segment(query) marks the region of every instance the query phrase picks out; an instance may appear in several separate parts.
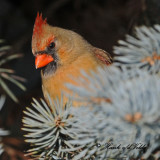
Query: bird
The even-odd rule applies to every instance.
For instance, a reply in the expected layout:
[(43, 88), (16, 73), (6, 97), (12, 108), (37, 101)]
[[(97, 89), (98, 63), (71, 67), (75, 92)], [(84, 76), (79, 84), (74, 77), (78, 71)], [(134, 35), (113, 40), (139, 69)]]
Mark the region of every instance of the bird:
[[(48, 95), (54, 100), (58, 98), (60, 101), (63, 92), (66, 92), (72, 95), (73, 93), (67, 88), (65, 84), (69, 83), (77, 85), (75, 81), (70, 77), (77, 78), (82, 77), (81, 71), (84, 70), (88, 75), (92, 71), (96, 72), (98, 67), (104, 67), (108, 66), (112, 63), (112, 59), (109, 53), (101, 49), (95, 47), (85, 40), (82, 36), (75, 32), (70, 30), (57, 27), (49, 25), (46, 18), (44, 19), (42, 18), (42, 14), (37, 13), (37, 17), (36, 17), (33, 29), (32, 42), (32, 52), (35, 58), (35, 67), (41, 69), (42, 89), (44, 97), (48, 103), (49, 102)], [(67, 103), (69, 97), (63, 96), (64, 103)], [(76, 104), (75, 102), (75, 106), (79, 106)]]

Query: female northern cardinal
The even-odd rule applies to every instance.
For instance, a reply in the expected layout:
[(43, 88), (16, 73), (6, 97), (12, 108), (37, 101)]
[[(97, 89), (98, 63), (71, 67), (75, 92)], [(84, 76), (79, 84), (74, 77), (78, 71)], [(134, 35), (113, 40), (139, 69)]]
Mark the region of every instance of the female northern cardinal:
[[(85, 40), (78, 34), (72, 31), (56, 27), (53, 27), (47, 24), (46, 19), (44, 21), (42, 18), (42, 13), (40, 16), (38, 12), (35, 22), (33, 31), (32, 42), (32, 51), (35, 58), (35, 64), (36, 68), (42, 68), (41, 72), (42, 82), (42, 87), (44, 96), (47, 100), (47, 92), (53, 100), (54, 99), (61, 96), (61, 92), (64, 91), (70, 92), (65, 86), (65, 83), (70, 83), (74, 84), (74, 82), (71, 78), (71, 76), (78, 78), (81, 74), (81, 69), (88, 73), (92, 70), (96, 71), (97, 67), (111, 64), (111, 58), (108, 53), (101, 49), (94, 47)], [(66, 103), (67, 98), (63, 99)]]

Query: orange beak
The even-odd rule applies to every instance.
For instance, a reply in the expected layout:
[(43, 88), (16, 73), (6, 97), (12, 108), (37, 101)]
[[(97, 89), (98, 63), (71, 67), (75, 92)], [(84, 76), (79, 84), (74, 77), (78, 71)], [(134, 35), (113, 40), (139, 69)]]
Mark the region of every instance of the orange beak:
[(53, 57), (51, 55), (45, 54), (41, 54), (36, 56), (35, 63), (36, 69), (39, 68), (43, 67), (50, 63), (50, 62), (54, 61)]

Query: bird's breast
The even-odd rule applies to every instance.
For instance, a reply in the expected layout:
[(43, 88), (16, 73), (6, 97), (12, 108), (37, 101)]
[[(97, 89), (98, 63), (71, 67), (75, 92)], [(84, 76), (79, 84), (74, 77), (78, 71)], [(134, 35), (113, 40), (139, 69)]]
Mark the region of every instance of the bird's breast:
[[(47, 100), (48, 99), (47, 96), (48, 93), (53, 100), (57, 98), (61, 99), (62, 92), (65, 92), (69, 94), (73, 95), (74, 93), (68, 89), (65, 85), (67, 83), (69, 83), (75, 85), (75, 86), (79, 84), (74, 80), (77, 79), (82, 76), (82, 75), (81, 71), (83, 70), (89, 74), (91, 70), (93, 71), (97, 70), (95, 69), (100, 65), (96, 60), (91, 57), (83, 57), (83, 59), (78, 59), (73, 63), (69, 65), (65, 66), (61, 66), (59, 69), (58, 67), (56, 71), (54, 74), (47, 76), (46, 77), (42, 75), (42, 79), (43, 91), (44, 96)], [(63, 97), (64, 102), (68, 102), (68, 98), (67, 97)]]

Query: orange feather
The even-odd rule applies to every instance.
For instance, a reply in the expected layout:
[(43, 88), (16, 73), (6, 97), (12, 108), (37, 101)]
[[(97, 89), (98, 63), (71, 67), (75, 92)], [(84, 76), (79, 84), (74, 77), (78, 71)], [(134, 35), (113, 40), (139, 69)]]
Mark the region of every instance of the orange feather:
[(40, 15), (38, 11), (37, 15), (34, 26), (33, 32), (33, 36), (39, 36), (36, 38), (40, 37), (43, 31), (42, 28), (45, 24), (46, 26), (47, 20), (48, 19), (43, 20), (42, 15), (41, 13)]

